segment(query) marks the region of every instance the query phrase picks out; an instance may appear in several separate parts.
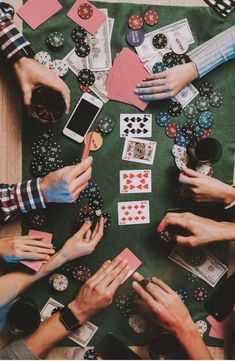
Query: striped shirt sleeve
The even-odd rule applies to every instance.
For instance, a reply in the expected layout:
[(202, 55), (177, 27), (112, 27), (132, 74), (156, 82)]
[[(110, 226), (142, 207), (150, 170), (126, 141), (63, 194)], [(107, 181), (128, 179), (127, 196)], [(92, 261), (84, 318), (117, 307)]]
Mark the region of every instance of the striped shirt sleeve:
[(217, 35), (198, 47), (189, 52), (188, 55), (193, 62), (194, 62), (197, 67), (198, 73), (200, 78), (202, 77), (220, 65), (228, 61), (235, 58), (235, 26), (233, 26), (228, 29)]

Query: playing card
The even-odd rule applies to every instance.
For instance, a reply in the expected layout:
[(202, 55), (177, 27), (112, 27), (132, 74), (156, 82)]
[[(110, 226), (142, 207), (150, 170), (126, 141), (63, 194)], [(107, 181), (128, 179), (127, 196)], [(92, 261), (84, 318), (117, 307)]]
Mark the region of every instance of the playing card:
[(151, 191), (151, 170), (121, 170), (120, 173), (120, 193), (150, 193)]
[(153, 164), (156, 148), (157, 143), (153, 141), (134, 138), (126, 138), (123, 151), (122, 158), (124, 160), (152, 165)]
[(152, 114), (121, 114), (120, 117), (120, 137), (151, 137), (152, 135)]
[(124, 283), (136, 270), (142, 263), (128, 248), (125, 248), (117, 257), (122, 260), (124, 260), (128, 261), (128, 266), (130, 269), (126, 277), (122, 283)]
[(123, 225), (146, 224), (150, 222), (149, 201), (145, 200), (146, 201), (134, 201), (122, 202), (118, 202), (118, 225)]

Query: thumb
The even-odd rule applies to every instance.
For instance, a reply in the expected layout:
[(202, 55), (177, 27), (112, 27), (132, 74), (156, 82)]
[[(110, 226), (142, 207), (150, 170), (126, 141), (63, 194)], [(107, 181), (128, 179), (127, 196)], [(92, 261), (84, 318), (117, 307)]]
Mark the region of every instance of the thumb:
[(24, 91), (23, 98), (24, 105), (28, 107), (31, 105), (32, 91), (31, 89), (26, 90), (28, 91)]
[(190, 177), (194, 177), (194, 178), (199, 176), (199, 173), (191, 169), (186, 167), (182, 167), (182, 170), (184, 174)]

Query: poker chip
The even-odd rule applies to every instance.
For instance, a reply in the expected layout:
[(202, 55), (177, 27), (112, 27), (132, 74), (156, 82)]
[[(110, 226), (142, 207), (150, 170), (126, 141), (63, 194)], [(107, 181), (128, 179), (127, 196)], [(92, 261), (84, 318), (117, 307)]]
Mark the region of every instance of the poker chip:
[(203, 130), (202, 138), (206, 138), (210, 137), (210, 136), (212, 132), (212, 128), (208, 128)]
[(205, 96), (199, 96), (201, 97), (197, 98), (196, 102), (196, 106), (199, 111), (203, 112), (209, 109), (210, 105), (210, 103), (209, 99)]
[(168, 68), (171, 68), (175, 66), (180, 65), (184, 63), (185, 63), (185, 59), (184, 55), (175, 54), (175, 53), (171, 51), (164, 54), (164, 55), (162, 59), (163, 64)]
[(197, 328), (200, 335), (203, 336), (206, 332), (208, 328), (207, 323), (203, 320), (197, 320), (199, 321), (195, 322), (195, 324)]
[(63, 267), (62, 265), (61, 270), (62, 272), (67, 274), (70, 275), (72, 274), (72, 271), (75, 266), (75, 262), (73, 261), (71, 262), (70, 262), (63, 264)]
[(170, 45), (172, 50), (175, 54), (180, 54), (178, 55), (185, 54), (187, 51), (189, 46), (188, 41), (186, 38), (179, 35), (175, 35), (177, 36), (172, 37), (170, 41)]
[(168, 112), (171, 116), (175, 117), (180, 115), (182, 111), (182, 106), (179, 102), (173, 101), (169, 104), (168, 108)]
[(166, 135), (170, 138), (175, 138), (177, 134), (178, 129), (178, 125), (177, 124), (172, 122), (173, 123), (169, 123), (166, 127), (165, 129)]
[(128, 21), (129, 27), (133, 30), (140, 30), (143, 26), (143, 20), (141, 16), (136, 14), (133, 14), (135, 15), (131, 15), (128, 19)]
[(178, 131), (176, 136), (175, 139), (175, 144), (180, 145), (178, 146), (184, 147), (188, 145), (189, 143), (189, 139), (185, 137), (182, 133), (182, 131)]
[(194, 131), (195, 134), (198, 139), (202, 138), (204, 131), (204, 129), (200, 127), (200, 125), (196, 122), (195, 121), (194, 126), (195, 130)]
[(99, 185), (92, 181), (90, 181), (87, 188), (80, 194), (80, 197), (84, 197), (89, 198), (97, 197), (100, 193), (100, 189)]
[(76, 43), (79, 43), (84, 42), (87, 36), (87, 33), (84, 28), (80, 27), (82, 26), (78, 26), (76, 27), (72, 30), (71, 35), (72, 40)]
[(198, 163), (196, 167), (196, 171), (201, 174), (203, 174), (209, 176), (213, 176), (213, 169), (210, 163)]
[(50, 69), (51, 63), (52, 62), (51, 57), (46, 51), (41, 51), (37, 53), (36, 53), (34, 57), (35, 60), (39, 63), (46, 66), (49, 70)]
[(182, 135), (186, 138), (190, 140), (194, 138), (195, 136), (195, 127), (194, 125), (190, 123), (186, 123), (182, 128)]
[(193, 250), (189, 250), (186, 254), (186, 260), (191, 266), (196, 267), (200, 266), (201, 265), (205, 262), (207, 257), (206, 256), (204, 252), (199, 249), (195, 249)]
[(213, 93), (214, 90), (212, 85), (208, 82), (205, 82), (201, 84), (199, 88), (199, 94), (202, 96), (210, 97)]
[(210, 128), (212, 126), (214, 119), (214, 117), (212, 113), (208, 111), (206, 111), (201, 114), (200, 115), (197, 120), (198, 125), (202, 128), (205, 129)]
[(175, 163), (178, 169), (181, 170), (184, 168), (182, 167), (187, 167), (188, 161), (189, 161), (189, 157), (187, 152), (185, 152), (183, 153), (177, 157), (175, 157)]
[(84, 355), (84, 359), (87, 360), (97, 360), (99, 357), (99, 355), (95, 348), (93, 348), (88, 350), (87, 350)]
[(199, 277), (198, 277), (194, 274), (190, 272), (187, 274), (187, 278), (189, 282), (190, 281), (192, 283), (197, 283), (199, 281)]
[(31, 163), (31, 167), (30, 168), (31, 174), (35, 177), (43, 177), (47, 175), (48, 173), (48, 171), (44, 163), (41, 159), (34, 158)]
[(155, 10), (151, 9), (147, 11), (146, 11), (144, 15), (144, 20), (147, 25), (152, 26), (156, 25), (158, 21), (159, 15), (158, 17), (158, 13)]
[(78, 13), (79, 17), (85, 20), (90, 19), (93, 14), (93, 9), (92, 5), (87, 2), (85, 2), (80, 5), (79, 5), (78, 9)]
[(31, 148), (32, 153), (35, 157), (39, 158), (44, 155), (48, 153), (50, 149), (51, 145), (49, 142), (45, 141), (45, 142), (41, 144), (42, 143), (34, 143)]
[(110, 226), (111, 226), (112, 219), (110, 215), (106, 212), (104, 212), (101, 214), (104, 221), (104, 227), (105, 229), (109, 227)]
[(49, 145), (52, 140), (54, 136), (54, 132), (50, 129), (46, 128), (47, 129), (43, 129), (40, 131), (39, 138), (39, 143), (40, 141), (43, 142), (48, 142)]
[(99, 195), (97, 197), (93, 197), (89, 199), (89, 207), (90, 207), (95, 210), (100, 210), (103, 206), (104, 202), (103, 198)]
[(145, 320), (139, 315), (138, 314), (134, 314), (129, 317), (128, 322), (131, 328), (137, 333), (143, 333), (145, 332), (147, 328), (147, 324)]
[(166, 112), (161, 112), (157, 114), (156, 118), (156, 122), (159, 126), (164, 127), (166, 127), (171, 121), (169, 114)]
[(78, 57), (82, 57), (83, 58), (89, 55), (90, 51), (90, 47), (89, 44), (85, 43), (86, 42), (82, 42), (78, 44), (77, 44), (75, 48), (75, 52)]
[(183, 302), (185, 302), (187, 300), (188, 296), (187, 292), (183, 289), (182, 288), (178, 288), (176, 291), (176, 292), (180, 297)]
[(49, 279), (49, 285), (56, 291), (61, 292), (65, 291), (68, 287), (69, 281), (68, 283), (68, 279), (65, 275), (56, 273), (52, 275), (51, 275)]
[(203, 287), (199, 287), (194, 290), (193, 297), (199, 302), (204, 302), (208, 297), (208, 291)]
[(30, 223), (31, 223), (32, 226), (36, 227), (40, 227), (44, 225), (46, 221), (46, 217), (44, 213), (42, 213), (44, 212), (39, 210), (39, 211), (34, 212), (30, 214), (28, 218)]
[(218, 107), (222, 105), (223, 103), (223, 99), (222, 95), (218, 92), (213, 92), (213, 93), (210, 97), (210, 105), (214, 107)]
[(50, 34), (47, 39), (46, 42), (47, 45), (51, 50), (56, 51), (60, 50), (63, 47), (64, 43), (64, 39), (65, 41), (63, 34), (58, 32), (54, 32)]
[(115, 304), (120, 313), (126, 318), (129, 318), (133, 313), (132, 301), (132, 297), (129, 295), (119, 295), (115, 300)]
[(157, 62), (153, 65), (152, 70), (153, 74), (159, 73), (164, 71), (165, 69), (166, 71), (165, 65), (161, 62)]
[(144, 42), (145, 36), (144, 31), (141, 29), (138, 30), (128, 29), (126, 33), (126, 40), (129, 45), (135, 47), (140, 45)]
[(162, 230), (164, 231), (159, 232), (159, 235), (162, 241), (166, 242), (170, 242), (174, 240), (174, 236), (166, 229)]
[(91, 89), (89, 87), (82, 84), (79, 85), (80, 90), (84, 93), (90, 93), (91, 91)]
[(153, 46), (157, 49), (162, 49), (166, 47), (168, 42), (168, 40), (165, 34), (161, 33), (157, 33), (159, 34), (154, 35), (153, 39), (152, 37), (152, 42)]
[(77, 78), (79, 83), (86, 86), (92, 86), (94, 84), (95, 80), (95, 76), (93, 72), (88, 69), (83, 69), (79, 71)]
[[(102, 147), (103, 143), (103, 139), (101, 135), (97, 132), (92, 132), (92, 136), (90, 146), (90, 151), (97, 151)], [(85, 145), (87, 141), (85, 137)]]
[(80, 224), (84, 224), (85, 222), (90, 221), (92, 223), (94, 222), (95, 218), (94, 209), (93, 209), (89, 206), (84, 206), (79, 209), (78, 217), (78, 221)]
[(115, 125), (115, 121), (111, 118), (109, 117), (105, 117), (101, 119), (100, 119), (98, 123), (97, 124), (97, 129), (104, 135), (108, 135), (113, 129)]
[(187, 105), (183, 110), (185, 117), (189, 119), (192, 119), (196, 117), (198, 113), (197, 106), (196, 108), (195, 104), (191, 103), (192, 104)]
[(51, 63), (50, 69), (56, 72), (56, 73), (59, 77), (63, 77), (67, 74), (69, 69), (68, 65), (65, 61), (57, 59)]
[(88, 280), (92, 275), (92, 273), (89, 267), (80, 265), (73, 268), (72, 272), (72, 276), (75, 281), (79, 281), (84, 282)]

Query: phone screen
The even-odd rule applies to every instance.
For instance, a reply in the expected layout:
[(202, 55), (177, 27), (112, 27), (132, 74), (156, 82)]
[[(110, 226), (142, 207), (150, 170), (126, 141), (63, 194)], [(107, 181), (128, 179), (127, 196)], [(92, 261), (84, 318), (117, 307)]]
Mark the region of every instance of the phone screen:
[(66, 127), (67, 128), (72, 131), (84, 137), (93, 120), (98, 112), (100, 108), (93, 104), (83, 99), (82, 98)]

